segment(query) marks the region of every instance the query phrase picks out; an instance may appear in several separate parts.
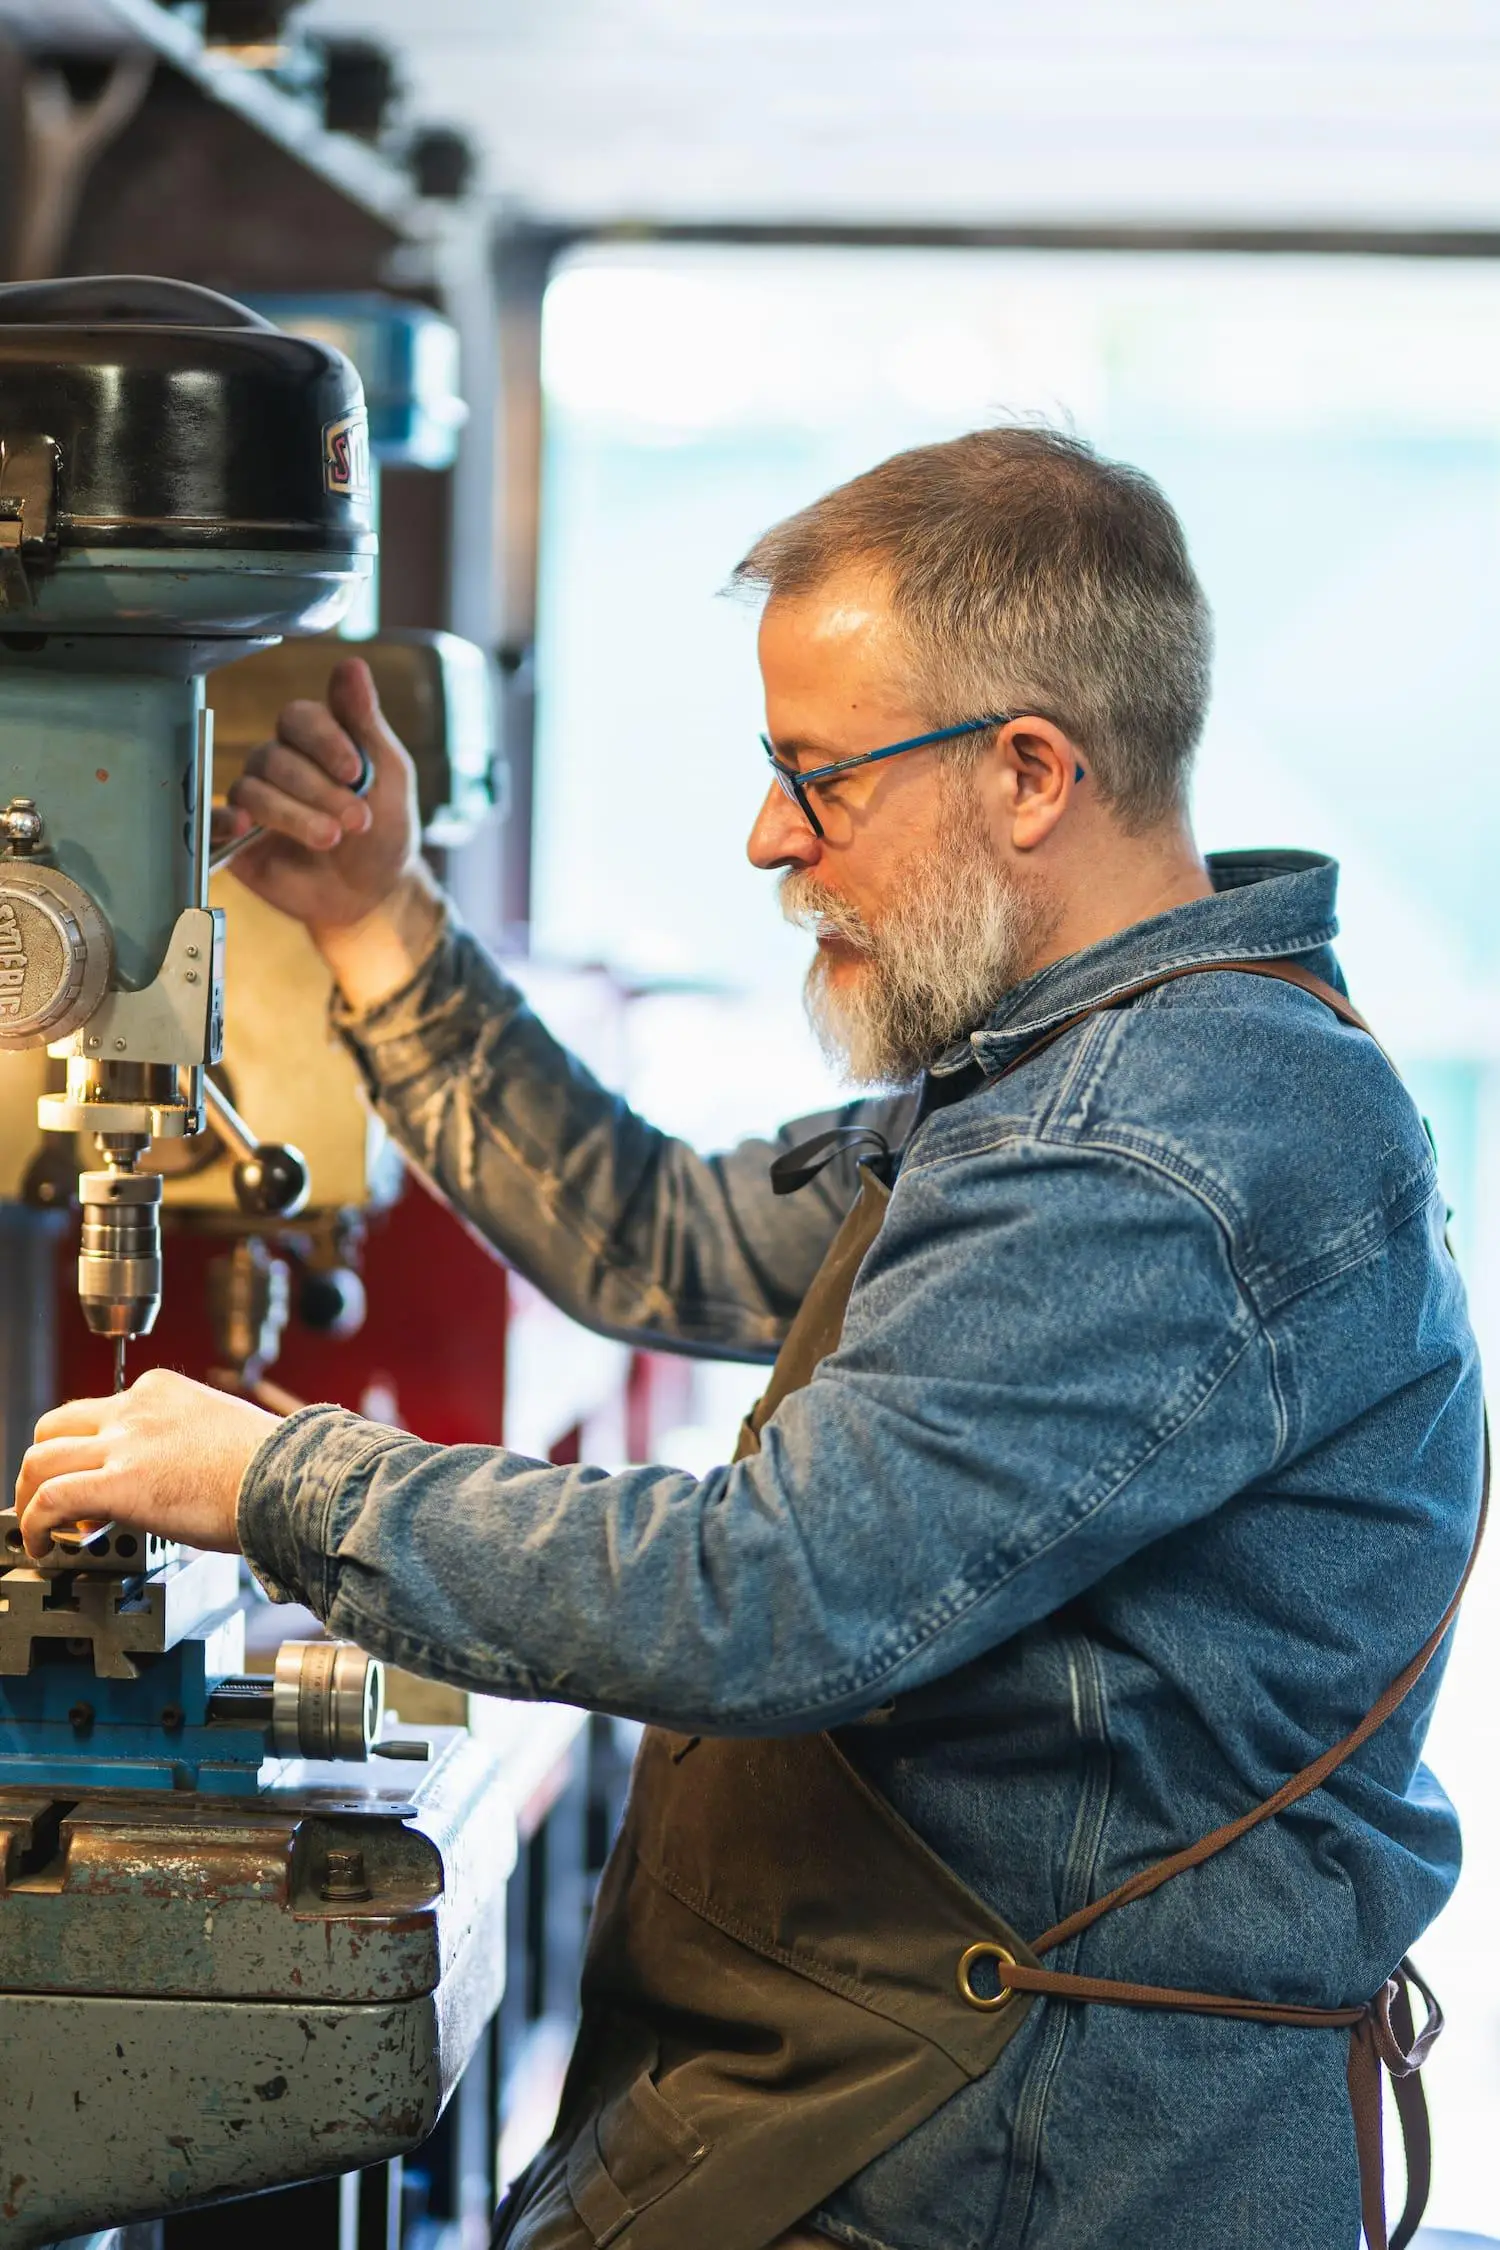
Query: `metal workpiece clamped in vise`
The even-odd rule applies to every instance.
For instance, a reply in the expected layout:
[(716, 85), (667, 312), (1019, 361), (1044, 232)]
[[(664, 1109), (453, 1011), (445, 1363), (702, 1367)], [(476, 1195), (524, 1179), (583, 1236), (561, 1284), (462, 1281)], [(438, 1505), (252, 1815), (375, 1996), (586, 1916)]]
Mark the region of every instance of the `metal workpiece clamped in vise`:
[(372, 1756), (424, 1762), (430, 1746), (410, 1736), (383, 1739), (383, 1668), (350, 1643), (333, 1640), (285, 1641), (268, 1676), (244, 1673), (244, 1615), (236, 1557), (194, 1552), (114, 1523), (60, 1535), (46, 1557), (34, 1563), (25, 1553), (17, 1515), (0, 1509), (0, 1793), (12, 1788), (76, 1790), (106, 1787), (250, 1795), (265, 1786), (267, 1760), (365, 1761)]
[(224, 924), (208, 903), (212, 741), (203, 683), (208, 672), (290, 633), (333, 625), (371, 574), (375, 550), (363, 393), (351, 363), (326, 345), (284, 334), (251, 310), (194, 285), (128, 276), (0, 287), (0, 1050), (43, 1046), (65, 1066), (66, 1083), (37, 1106), (44, 1130), (94, 1138), (100, 1163), (81, 1174), (84, 1231), (78, 1294), (89, 1327), (123, 1345), (151, 1328), (160, 1302), (160, 1183), (148, 1160), (153, 1141), (189, 1139), (210, 1119), (237, 1153), (236, 1188), (251, 1216), (290, 1215), (308, 1196), (306, 1169), (294, 1150), (262, 1147), (207, 1076), (223, 1047)]

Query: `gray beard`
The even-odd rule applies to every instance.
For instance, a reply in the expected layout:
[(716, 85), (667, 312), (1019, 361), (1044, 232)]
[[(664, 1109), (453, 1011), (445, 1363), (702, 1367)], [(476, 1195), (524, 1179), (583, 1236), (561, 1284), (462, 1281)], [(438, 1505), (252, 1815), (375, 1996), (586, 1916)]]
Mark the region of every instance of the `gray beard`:
[(858, 1086), (906, 1086), (986, 1019), (1005, 992), (1021, 980), (1056, 918), (1044, 896), (1001, 872), (984, 831), (976, 792), (968, 776), (952, 772), (942, 778), (949, 795), (940, 822), (936, 847), (912, 866), (901, 898), (872, 926), (807, 872), (789, 872), (779, 887), (782, 911), (796, 926), (837, 934), (865, 955), (864, 963), (842, 987), (832, 983), (832, 964), (820, 953), (807, 973), (805, 1000), (809, 1021), (828, 1060)]

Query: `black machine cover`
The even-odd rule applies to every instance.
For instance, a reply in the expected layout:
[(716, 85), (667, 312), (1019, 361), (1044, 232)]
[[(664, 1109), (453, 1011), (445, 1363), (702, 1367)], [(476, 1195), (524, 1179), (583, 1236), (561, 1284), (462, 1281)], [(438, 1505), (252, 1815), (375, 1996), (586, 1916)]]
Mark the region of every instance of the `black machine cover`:
[(19, 491), (35, 492), (39, 450), (55, 486), (45, 522), (32, 498), (23, 512), (29, 562), (47, 549), (60, 561), (70, 549), (138, 548), (279, 550), (351, 557), (375, 549), (363, 393), (353, 365), (331, 347), (289, 335), (226, 296), (191, 284), (142, 276), (108, 276), (0, 286), (0, 510)]

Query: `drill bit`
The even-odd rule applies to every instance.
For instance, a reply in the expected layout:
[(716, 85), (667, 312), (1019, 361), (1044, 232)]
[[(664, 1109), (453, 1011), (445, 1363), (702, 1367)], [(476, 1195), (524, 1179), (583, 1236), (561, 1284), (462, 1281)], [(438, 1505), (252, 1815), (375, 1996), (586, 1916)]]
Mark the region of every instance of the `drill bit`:
[(114, 1340), (114, 1390), (117, 1395), (125, 1389), (125, 1372), (127, 1339), (123, 1336), (117, 1336)]

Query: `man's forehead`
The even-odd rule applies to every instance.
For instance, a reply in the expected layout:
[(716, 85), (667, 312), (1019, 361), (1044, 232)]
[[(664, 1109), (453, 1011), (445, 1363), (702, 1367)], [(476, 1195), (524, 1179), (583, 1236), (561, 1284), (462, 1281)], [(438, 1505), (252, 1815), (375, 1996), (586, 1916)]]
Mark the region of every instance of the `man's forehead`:
[(906, 646), (881, 582), (866, 571), (834, 577), (807, 591), (774, 597), (767, 603), (760, 627), (759, 658), (769, 704), (811, 705), (810, 709), (785, 712), (790, 731), (817, 733), (834, 715), (825, 707), (831, 697), (845, 712), (876, 706), (898, 712), (907, 708), (906, 680), (908, 669)]
[(770, 597), (762, 616), (761, 637), (776, 644), (830, 644), (841, 649), (855, 643), (886, 639), (894, 625), (889, 586), (883, 575), (865, 566), (841, 571), (809, 588)]
[(778, 754), (805, 767), (831, 762), (852, 752), (921, 729), (906, 682), (905, 655), (881, 581), (867, 570), (842, 574), (809, 591), (768, 601), (761, 627), (760, 654), (769, 731)]

